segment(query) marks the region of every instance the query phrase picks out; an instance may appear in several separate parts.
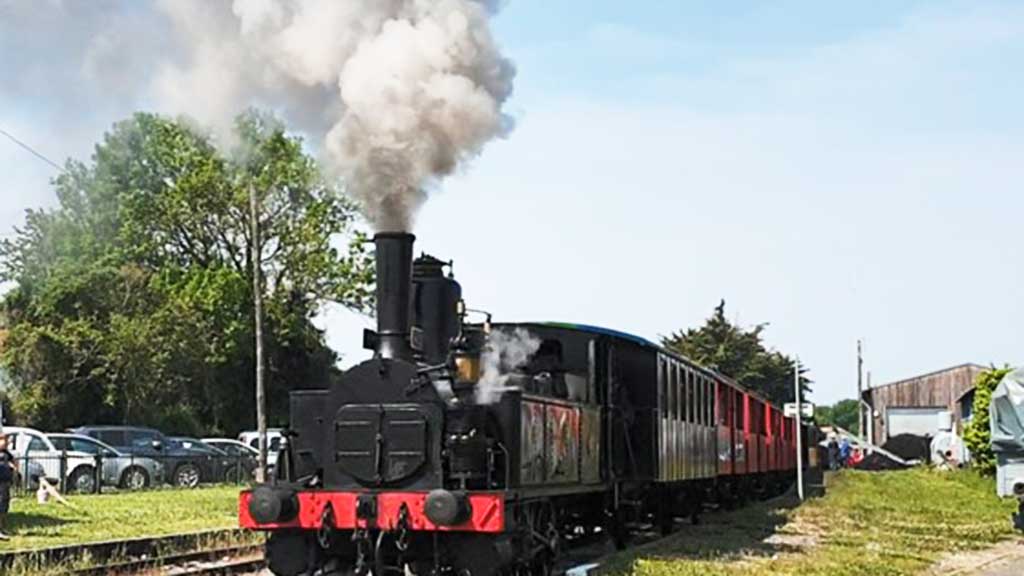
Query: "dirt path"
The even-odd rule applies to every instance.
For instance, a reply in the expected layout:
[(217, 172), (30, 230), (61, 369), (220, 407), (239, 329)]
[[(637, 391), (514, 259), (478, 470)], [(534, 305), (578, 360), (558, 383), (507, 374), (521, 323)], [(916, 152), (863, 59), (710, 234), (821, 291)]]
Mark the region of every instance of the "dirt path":
[(927, 572), (927, 576), (1020, 576), (1024, 571), (1024, 539), (1017, 539), (1004, 542), (994, 547), (980, 551), (961, 553), (949, 556)]

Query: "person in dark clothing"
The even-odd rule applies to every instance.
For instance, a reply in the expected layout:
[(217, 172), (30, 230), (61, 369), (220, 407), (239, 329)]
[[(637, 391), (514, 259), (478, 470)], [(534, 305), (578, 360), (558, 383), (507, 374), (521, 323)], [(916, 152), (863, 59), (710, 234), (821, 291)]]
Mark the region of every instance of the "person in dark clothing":
[(837, 470), (839, 466), (839, 446), (835, 438), (830, 437), (827, 446), (829, 470)]
[(12, 453), (7, 449), (7, 437), (0, 431), (0, 540), (7, 540), (10, 538), (6, 533), (6, 522), (10, 504), (11, 488), (17, 470), (16, 461)]

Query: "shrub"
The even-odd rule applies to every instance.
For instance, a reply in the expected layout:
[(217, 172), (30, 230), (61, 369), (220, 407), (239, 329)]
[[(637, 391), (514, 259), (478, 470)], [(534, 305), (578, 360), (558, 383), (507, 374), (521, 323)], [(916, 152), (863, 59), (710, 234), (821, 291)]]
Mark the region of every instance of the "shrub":
[(998, 368), (994, 367), (979, 374), (975, 382), (975, 393), (973, 405), (973, 419), (964, 429), (964, 441), (971, 454), (973, 467), (984, 474), (990, 475), (995, 473), (995, 457), (991, 448), (991, 441), (989, 408), (993, 392), (1003, 377), (1011, 371), (1010, 367)]

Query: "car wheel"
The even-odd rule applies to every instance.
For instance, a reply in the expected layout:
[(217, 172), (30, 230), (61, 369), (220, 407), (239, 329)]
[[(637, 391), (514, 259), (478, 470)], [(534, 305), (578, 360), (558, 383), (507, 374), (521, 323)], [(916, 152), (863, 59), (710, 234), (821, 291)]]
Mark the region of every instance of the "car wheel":
[(95, 469), (89, 466), (82, 466), (74, 470), (68, 480), (68, 484), (67, 489), (74, 492), (88, 494), (95, 493), (97, 488)]
[(149, 473), (143, 468), (137, 466), (133, 466), (125, 470), (121, 477), (120, 484), (120, 488), (131, 490), (139, 490), (147, 488), (150, 483)]
[(190, 463), (186, 463), (178, 466), (175, 470), (173, 478), (176, 486), (184, 488), (194, 488), (198, 486), (200, 482), (200, 469), (194, 464)]
[(225, 471), (224, 482), (231, 484), (237, 484), (240, 479), (240, 471), (238, 466), (232, 466)]

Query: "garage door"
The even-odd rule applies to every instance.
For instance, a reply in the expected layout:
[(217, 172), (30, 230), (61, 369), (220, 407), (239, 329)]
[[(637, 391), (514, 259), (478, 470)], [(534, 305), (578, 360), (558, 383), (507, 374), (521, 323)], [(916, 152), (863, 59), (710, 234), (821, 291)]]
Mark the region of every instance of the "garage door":
[(929, 407), (923, 408), (916, 407), (912, 408), (887, 408), (887, 436), (892, 437), (900, 434), (929, 435), (935, 435), (938, 431), (940, 419), (938, 415), (946, 409), (939, 407)]

